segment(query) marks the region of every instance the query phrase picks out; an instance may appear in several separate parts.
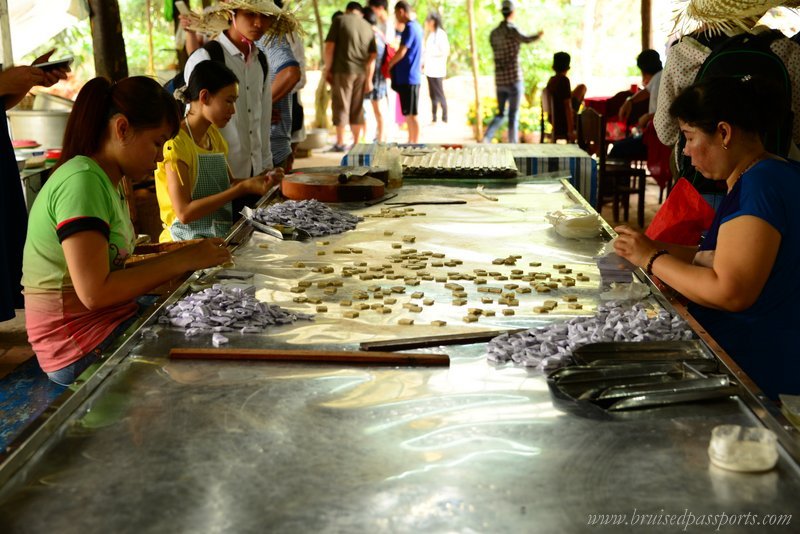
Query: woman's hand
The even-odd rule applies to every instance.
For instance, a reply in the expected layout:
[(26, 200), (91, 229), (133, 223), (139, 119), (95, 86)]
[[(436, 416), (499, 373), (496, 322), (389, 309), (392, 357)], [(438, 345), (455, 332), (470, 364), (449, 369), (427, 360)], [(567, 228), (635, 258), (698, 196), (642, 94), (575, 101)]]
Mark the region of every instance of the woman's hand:
[(655, 243), (642, 233), (625, 225), (614, 228), (619, 235), (614, 242), (615, 252), (635, 265), (645, 268), (647, 264), (652, 256), (658, 249)]
[(237, 185), (242, 195), (254, 195), (263, 196), (267, 191), (269, 187), (268, 180), (266, 175), (256, 176), (239, 181)]
[(225, 247), (224, 240), (219, 238), (211, 238), (200, 241), (199, 243), (187, 246), (175, 252), (185, 267), (184, 271), (193, 271), (219, 265), (231, 261), (231, 255), (229, 250)]
[(285, 176), (285, 172), (283, 168), (279, 167), (271, 170), (266, 173), (266, 177), (268, 181), (270, 187), (280, 184)]

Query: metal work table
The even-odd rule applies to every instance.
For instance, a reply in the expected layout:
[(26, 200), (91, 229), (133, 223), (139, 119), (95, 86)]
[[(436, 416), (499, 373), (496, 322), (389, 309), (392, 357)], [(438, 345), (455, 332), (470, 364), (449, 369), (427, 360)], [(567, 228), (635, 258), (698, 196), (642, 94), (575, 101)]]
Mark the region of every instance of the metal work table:
[[(450, 368), (392, 368), (250, 362), (169, 361), (166, 354), (173, 346), (208, 346), (208, 339), (187, 339), (177, 330), (163, 329), (155, 341), (133, 334), (0, 468), (0, 524), (5, 532), (39, 532), (57, 526), (60, 532), (590, 532), (590, 516), (604, 514), (792, 514), (799, 511), (800, 469), (785, 448), (775, 469), (763, 474), (738, 474), (711, 467), (706, 451), (712, 427), (726, 423), (754, 425), (774, 415), (740, 398), (617, 414), (579, 413), (554, 407), (543, 375), (522, 368), (490, 365), (484, 357), (485, 344), (443, 348), (451, 357)], [(313, 307), (293, 303), (287, 288), (302, 276), (323, 278), (293, 266), (296, 261), (342, 264), (362, 260), (368, 263), (394, 251), (389, 245), (404, 234), (416, 234), (415, 249), (441, 251), (465, 263), (449, 270), (467, 272), (479, 265), (492, 271), (491, 259), (519, 253), (526, 271), (528, 261), (559, 262), (582, 268), (593, 281), (572, 288), (588, 306), (598, 301), (598, 276), (592, 258), (603, 247), (603, 240), (567, 240), (556, 235), (542, 217), (545, 212), (582, 201), (567, 182), (549, 181), (486, 191), (500, 199), (492, 203), (466, 187), (405, 186), (396, 200), (445, 197), (469, 199), (468, 206), (417, 206), (427, 216), (365, 220), (354, 232), (325, 238), (332, 248), (361, 247), (363, 254), (317, 256), (318, 243), (282, 242), (256, 234), (236, 251), (236, 268), (255, 271), (259, 298), (306, 312)], [(447, 317), (449, 326), (434, 333), (537, 324), (562, 319), (564, 315), (533, 318), (530, 302), (522, 302), (517, 315), (469, 325), (453, 320), (450, 304), (440, 300), (411, 328), (396, 325), (403, 312), (344, 321), (335, 303), (314, 322), (278, 327), (268, 335), (231, 336), (232, 346), (354, 348), (357, 341), (430, 334), (429, 319)], [(390, 281), (347, 281), (343, 290), (360, 285), (400, 285)], [(760, 531), (743, 524), (724, 527), (723, 532)], [(682, 532), (682, 526), (648, 526), (655, 532)], [(196, 275), (166, 301), (175, 301), (197, 279)], [(411, 289), (438, 295), (429, 281)], [(649, 299), (653, 306), (670, 306), (659, 293)], [(612, 531), (641, 531), (642, 526), (616, 525)], [(358, 209), (359, 214), (378, 212), (379, 206)]]

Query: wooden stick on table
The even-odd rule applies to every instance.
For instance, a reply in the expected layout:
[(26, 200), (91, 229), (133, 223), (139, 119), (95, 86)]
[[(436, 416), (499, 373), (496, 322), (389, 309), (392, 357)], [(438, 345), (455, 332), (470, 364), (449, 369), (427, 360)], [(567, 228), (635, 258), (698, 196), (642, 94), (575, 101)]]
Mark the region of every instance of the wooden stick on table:
[(360, 349), (364, 351), (397, 350), (405, 350), (445, 345), (459, 345), (486, 342), (502, 334), (507, 333), (511, 334), (520, 332), (527, 329), (522, 328), (520, 329), (485, 331), (468, 333), (437, 335), (402, 339), (395, 339), (360, 343)]
[(343, 363), (366, 365), (399, 365), (422, 366), (449, 366), (449, 356), (445, 354), (435, 354), (413, 353), (345, 351), (274, 349), (201, 348), (200, 348), (173, 348), (170, 352), (170, 359), (211, 359), (234, 360), (256, 360), (290, 362)]

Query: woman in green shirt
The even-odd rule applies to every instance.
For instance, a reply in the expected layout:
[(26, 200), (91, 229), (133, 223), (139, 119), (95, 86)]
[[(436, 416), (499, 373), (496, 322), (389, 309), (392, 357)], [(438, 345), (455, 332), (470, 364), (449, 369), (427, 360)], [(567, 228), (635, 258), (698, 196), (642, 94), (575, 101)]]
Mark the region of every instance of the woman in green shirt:
[(216, 265), (229, 260), (230, 254), (219, 239), (207, 240), (124, 270), (126, 260), (133, 250), (135, 235), (120, 184), (124, 176), (135, 181), (152, 174), (163, 157), (162, 146), (177, 133), (180, 118), (175, 100), (155, 81), (146, 77), (132, 77), (113, 83), (104, 78), (95, 78), (85, 85), (78, 96), (66, 127), (62, 156), (32, 207), (23, 258), (23, 278), (28, 336), (41, 367), (52, 380), (63, 385), (69, 384), (98, 357), (108, 338), (137, 313), (136, 298), (182, 273)]

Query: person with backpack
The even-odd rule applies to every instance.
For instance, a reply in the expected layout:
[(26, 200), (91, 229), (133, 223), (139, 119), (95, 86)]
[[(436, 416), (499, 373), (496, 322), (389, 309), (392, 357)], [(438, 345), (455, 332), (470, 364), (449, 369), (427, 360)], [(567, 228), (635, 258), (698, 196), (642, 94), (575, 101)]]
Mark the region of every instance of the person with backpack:
[[(800, 142), (800, 46), (776, 30), (757, 25), (758, 21), (770, 8), (785, 4), (787, 0), (770, 0), (754, 6), (753, 2), (729, 3), (724, 6), (724, 16), (720, 16), (720, 7), (716, 3), (692, 0), (687, 3), (678, 20), (678, 24), (685, 34), (668, 49), (659, 89), (657, 107), (653, 122), (659, 140), (666, 145), (673, 146), (679, 142), (680, 134), (678, 124), (669, 114), (670, 105), (682, 90), (705, 77), (732, 74), (740, 75), (747, 74), (787, 80), (786, 95), (789, 111), (793, 116), (783, 141), (790, 141), (785, 148), (770, 147), (780, 155), (800, 160), (800, 152), (796, 149)], [(688, 163), (677, 146), (675, 153), (675, 162), (680, 174), (692, 174), (686, 177), (715, 209), (725, 194), (712, 182), (704, 180), (700, 174), (686, 168)], [(754, 65), (752, 72), (741, 71), (748, 65)]]
[[(236, 76), (240, 83), (239, 92), (236, 102), (237, 114), (220, 132), (229, 146), (228, 161), (233, 176), (239, 177), (260, 175), (273, 168), (270, 140), (270, 127), (272, 120), (272, 94), (269, 82), (267, 61), (264, 55), (254, 44), (267, 33), (272, 36), (284, 35), (298, 28), (299, 24), (292, 14), (279, 8), (270, 0), (229, 0), (213, 7), (203, 15), (201, 23), (193, 28), (209, 31), (221, 31), (213, 40), (194, 52), (189, 58), (184, 69), (184, 78), (188, 80), (197, 64), (203, 61), (216, 60), (219, 56), (224, 63)], [(222, 54), (218, 56), (209, 50), (209, 45), (222, 49)]]
[(245, 195), (263, 196), (271, 186), (279, 182), (283, 174), (280, 168), (261, 175), (237, 180), (230, 173), (227, 161), (227, 144), (220, 132), (235, 114), (238, 81), (234, 73), (222, 63), (214, 61), (200, 62), (193, 70), (189, 84), (178, 92), (181, 101), (188, 106), (178, 134), (163, 145), (164, 160), (159, 163), (155, 174), (156, 188), (163, 228), (159, 241), (165, 242), (212, 237), (225, 238), (229, 232), (233, 221), (232, 200)]
[(691, 301), (687, 310), (769, 397), (800, 393), (800, 359), (797, 355), (796, 336), (800, 313), (796, 303), (800, 297), (800, 278), (795, 274), (800, 258), (800, 218), (796, 214), (800, 190), (800, 163), (770, 153), (764, 143), (769, 132), (775, 129), (788, 110), (782, 87), (773, 80), (746, 75), (708, 78), (688, 87), (675, 98), (669, 110), (687, 139), (685, 151), (694, 166), (707, 178), (724, 185), (727, 191), (707, 235), (699, 247), (685, 247), (656, 242), (625, 226), (615, 228), (619, 235), (614, 244), (616, 253), (658, 278)]

